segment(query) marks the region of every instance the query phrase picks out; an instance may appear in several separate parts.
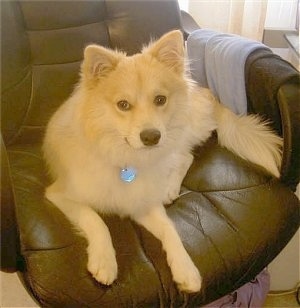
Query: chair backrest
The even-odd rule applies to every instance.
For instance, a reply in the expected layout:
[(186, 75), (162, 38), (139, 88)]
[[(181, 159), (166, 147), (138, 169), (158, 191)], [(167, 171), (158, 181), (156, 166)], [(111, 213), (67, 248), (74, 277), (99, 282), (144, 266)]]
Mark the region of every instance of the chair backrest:
[(172, 29), (181, 29), (180, 11), (176, 0), (153, 1), (149, 0), (129, 1), (124, 0), (62, 1), (33, 1), (24, 0), (20, 1), (1, 1), (2, 47), (2, 132), (5, 143), (35, 143), (41, 141), (46, 124), (52, 114), (63, 101), (69, 96), (78, 80), (80, 63), (82, 59), (84, 46), (93, 43), (120, 49), (132, 54), (140, 50), (151, 38), (155, 38)]

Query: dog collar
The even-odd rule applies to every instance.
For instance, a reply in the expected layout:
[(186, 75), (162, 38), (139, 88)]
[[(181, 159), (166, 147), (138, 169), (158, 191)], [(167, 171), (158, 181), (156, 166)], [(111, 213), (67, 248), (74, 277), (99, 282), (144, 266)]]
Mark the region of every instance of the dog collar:
[(120, 170), (120, 179), (125, 182), (129, 183), (135, 180), (136, 176), (136, 169), (132, 167), (127, 167)]

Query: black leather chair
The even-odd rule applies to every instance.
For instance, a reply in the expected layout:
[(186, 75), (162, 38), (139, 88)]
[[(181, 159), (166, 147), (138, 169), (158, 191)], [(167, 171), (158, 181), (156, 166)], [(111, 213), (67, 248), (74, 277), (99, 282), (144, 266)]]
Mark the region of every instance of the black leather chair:
[(9, 272), (17, 271), (29, 293), (44, 307), (162, 307), (186, 305), (192, 307), (204, 305), (236, 289), (253, 278), (277, 256), (299, 227), (299, 202), (293, 192), (299, 180), (300, 160), (300, 140), (299, 74), (284, 61), (270, 53), (264, 56), (251, 53), (246, 66), (246, 76), (249, 111), (259, 113), (270, 118), (278, 132), (284, 136), (284, 154), (281, 180), (273, 179), (258, 167), (244, 161), (217, 145), (213, 137), (202, 147), (195, 150), (195, 160), (184, 181), (185, 188), (191, 190), (166, 209), (174, 222), (185, 246), (203, 276), (203, 286), (201, 292), (189, 295), (179, 293), (173, 283), (160, 243), (147, 232), (129, 220), (111, 216), (105, 218), (111, 232), (119, 266), (118, 280), (110, 287), (103, 286), (96, 282), (86, 270), (87, 257), (85, 251), (86, 242), (73, 228), (61, 212), (44, 198), (44, 189), (49, 182), (41, 153), (41, 144), (46, 123), (51, 115), (68, 96), (76, 84), (84, 47), (91, 42), (124, 50), (129, 54), (135, 53), (152, 37), (157, 37), (172, 29), (181, 29), (186, 35), (197, 26), (185, 12), (181, 14), (176, 1), (40, 1), (1, 1), (2, 111), (2, 128), (1, 163), (2, 167), (1, 190), (1, 270)]

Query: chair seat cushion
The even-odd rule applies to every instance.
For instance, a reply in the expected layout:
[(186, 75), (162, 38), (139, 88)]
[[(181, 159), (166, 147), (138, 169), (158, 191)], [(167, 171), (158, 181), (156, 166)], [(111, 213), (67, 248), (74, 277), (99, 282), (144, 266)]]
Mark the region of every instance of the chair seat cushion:
[(188, 295), (178, 292), (173, 282), (160, 242), (144, 229), (130, 220), (112, 216), (104, 218), (110, 230), (116, 251), (119, 270), (117, 280), (109, 287), (103, 286), (95, 281), (87, 271), (86, 241), (72, 226), (62, 213), (44, 197), (44, 191), (49, 182), (42, 157), (40, 145), (26, 145), (11, 146), (8, 150), (16, 203), (24, 270), (21, 274), (27, 286), (43, 306), (76, 307), (128, 307), (135, 306), (142, 307), (165, 306), (186, 304), (192, 306), (208, 303), (236, 289), (256, 276), (278, 253), (297, 229), (299, 222), (299, 201), (289, 189), (285, 187), (277, 180), (265, 174), (262, 169), (244, 161), (216, 144), (213, 138), (194, 152), (195, 159), (183, 183), (183, 194), (171, 205), (167, 206), (167, 213), (174, 223), (185, 247), (202, 274), (203, 286), (200, 294)]

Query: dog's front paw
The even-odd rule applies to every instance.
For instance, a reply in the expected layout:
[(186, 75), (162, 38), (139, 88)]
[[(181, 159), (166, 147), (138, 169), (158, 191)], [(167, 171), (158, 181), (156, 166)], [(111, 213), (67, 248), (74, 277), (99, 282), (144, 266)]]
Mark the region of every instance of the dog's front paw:
[(199, 292), (201, 288), (201, 277), (198, 270), (191, 260), (191, 259), (188, 258), (182, 263), (172, 267), (173, 268), (172, 272), (174, 281), (175, 281), (179, 289), (180, 290), (184, 292), (190, 293)]
[(109, 285), (113, 283), (113, 282), (117, 277), (117, 272), (118, 272), (116, 259), (114, 250), (105, 248), (99, 249), (98, 247), (94, 248), (90, 246), (88, 249), (88, 264), (87, 266), (88, 270), (97, 281), (105, 285)]

